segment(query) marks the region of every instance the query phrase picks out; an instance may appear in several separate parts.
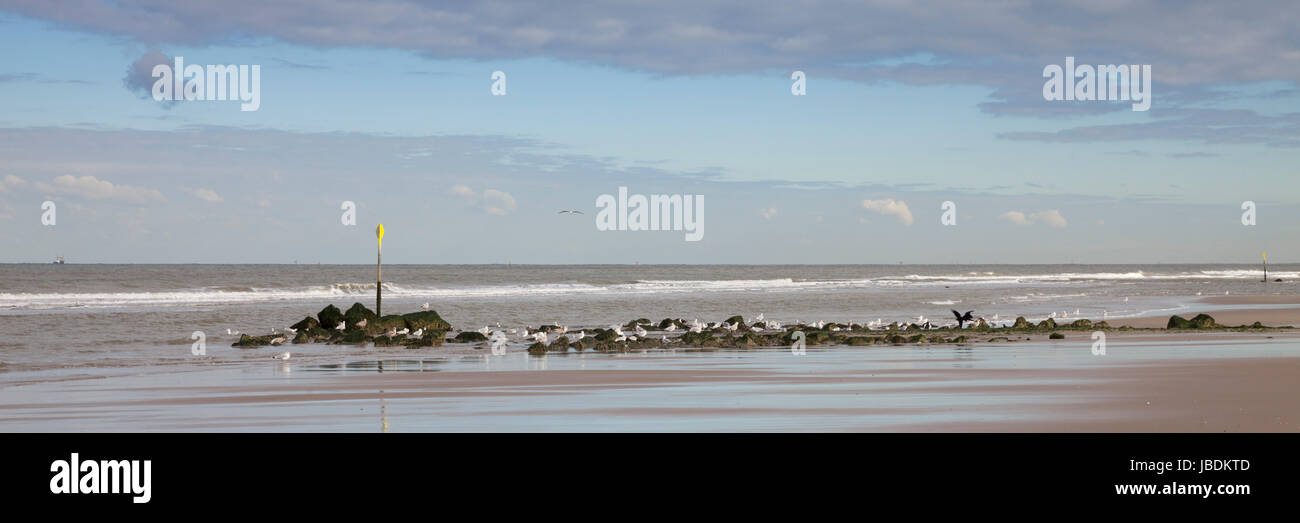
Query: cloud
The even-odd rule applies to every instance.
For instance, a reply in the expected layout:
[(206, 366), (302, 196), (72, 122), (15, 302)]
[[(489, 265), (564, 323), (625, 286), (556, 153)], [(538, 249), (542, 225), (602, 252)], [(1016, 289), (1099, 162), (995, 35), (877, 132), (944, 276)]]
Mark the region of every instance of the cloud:
[(886, 199), (884, 200), (862, 200), (862, 208), (879, 214), (896, 216), (900, 223), (909, 226), (915, 222), (912, 214), (906, 203), (900, 200)]
[(476, 195), (474, 191), (469, 187), (465, 185), (454, 185), (451, 190), (452, 194), (464, 197), (471, 199), (476, 199)]
[(144, 204), (154, 202), (164, 202), (165, 198), (158, 190), (140, 187), (121, 185), (116, 185), (106, 180), (101, 180), (93, 176), (86, 176), (76, 177), (69, 175), (55, 177), (52, 183), (36, 182), (35, 186), (41, 191), (54, 194), (74, 196), (89, 200), (116, 201), (135, 204)]
[(0, 181), (0, 192), (6, 192), (26, 183), (23, 179), (13, 175), (5, 175)]
[(759, 211), (763, 218), (769, 220), (777, 214), (777, 210), (774, 208), (761, 208)]
[(479, 204), (478, 208), (490, 214), (497, 215), (504, 215), (516, 209), (516, 199), (509, 193), (493, 189), (484, 190), (481, 197), (471, 187), (461, 184), (456, 184), (450, 190), (451, 194), (461, 197), (472, 204)]
[[(155, 50), (146, 53), (128, 66), (122, 81), (125, 88), (143, 98), (152, 100), (152, 88), (157, 79), (152, 74), (153, 68), (157, 65), (163, 64), (172, 65), (174, 60), (159, 51)], [(164, 107), (169, 107), (175, 102), (163, 102)]]
[(193, 190), (188, 191), (196, 197), (202, 200), (213, 203), (219, 203), (223, 201), (222, 197), (212, 190), (204, 188)]
[(1046, 210), (1028, 214), (1018, 211), (1009, 211), (999, 216), (1000, 220), (1006, 221), (1016, 225), (1030, 225), (1041, 223), (1054, 228), (1064, 228), (1068, 226), (1067, 220), (1056, 210)]
[(508, 193), (492, 189), (486, 189), (483, 194), (483, 209), (490, 214), (499, 215), (504, 215), (514, 210), (516, 206), (516, 202), (514, 197)]

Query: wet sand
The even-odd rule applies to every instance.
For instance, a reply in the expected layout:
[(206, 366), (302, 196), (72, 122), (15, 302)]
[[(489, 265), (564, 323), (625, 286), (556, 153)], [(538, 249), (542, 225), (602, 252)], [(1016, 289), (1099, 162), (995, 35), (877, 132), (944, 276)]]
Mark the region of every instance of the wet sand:
[(1089, 333), (1067, 333), (1066, 340), (956, 346), (812, 347), (801, 357), (786, 350), (650, 351), (645, 353), (437, 357), (430, 353), (404, 359), (316, 364), (270, 361), (227, 366), (123, 370), (102, 375), (73, 370), (58, 380), (6, 375), (0, 393), (0, 429), (8, 431), (866, 431), (1031, 432), (1300, 432), (1300, 336), (1288, 332), (1250, 333), (1210, 332), (1172, 335), (1111, 333), (1105, 355), (1093, 355)]

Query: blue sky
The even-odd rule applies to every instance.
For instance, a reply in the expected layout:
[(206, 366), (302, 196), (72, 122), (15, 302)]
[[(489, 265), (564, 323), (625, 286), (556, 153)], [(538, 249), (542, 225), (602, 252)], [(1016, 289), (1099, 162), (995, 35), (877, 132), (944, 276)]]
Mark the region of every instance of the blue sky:
[[(0, 194), (0, 262), (45, 262), (58, 254), (77, 262), (368, 263), (375, 222), (386, 223), (385, 259), (395, 263), (875, 263), (1254, 262), (1265, 249), (1279, 262), (1300, 258), (1300, 183), (1292, 173), (1300, 158), (1300, 52), (1296, 16), (1260, 6), (1146, 2), (1014, 3), (976, 9), (961, 2), (921, 9), (889, 3), (780, 3), (741, 11), (708, 2), (584, 4), (540, 10), (523, 4), (455, 5), (391, 0), (371, 4), (259, 2), (209, 9), (200, 4), (149, 1), (44, 3), (3, 0), (0, 8)], [(158, 103), (123, 82), (131, 65), (150, 53), (184, 57), (188, 64), (260, 64), (261, 109), (243, 113), (236, 102)], [(1047, 102), (1041, 98), (1042, 68), (1069, 55), (1087, 64), (1152, 63), (1155, 86), (1151, 111), (1134, 113), (1125, 102)], [(705, 194), (706, 236), (701, 242), (684, 242), (679, 232), (597, 232), (594, 201), (624, 185), (637, 194)], [(1242, 227), (1240, 204), (1247, 199), (1258, 203), (1257, 226)], [(340, 201), (358, 203), (358, 226), (340, 224)], [(957, 202), (957, 226), (940, 226), (940, 203)], [(791, 96), (790, 72), (807, 72), (807, 96)], [(41, 202), (58, 203), (57, 225), (41, 225)], [(507, 96), (491, 96), (491, 74), (507, 73)], [(905, 203), (911, 218), (877, 211), (888, 200)], [(555, 215), (558, 209), (582, 209), (585, 216)]]

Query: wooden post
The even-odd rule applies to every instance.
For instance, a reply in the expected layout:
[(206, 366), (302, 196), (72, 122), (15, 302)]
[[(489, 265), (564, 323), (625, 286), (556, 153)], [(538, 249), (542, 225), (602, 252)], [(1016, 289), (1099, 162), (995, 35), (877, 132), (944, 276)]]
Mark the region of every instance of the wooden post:
[(384, 228), (382, 224), (379, 224), (376, 229), (376, 234), (378, 241), (377, 261), (376, 314), (377, 317), (382, 317), (382, 241), (384, 233)]

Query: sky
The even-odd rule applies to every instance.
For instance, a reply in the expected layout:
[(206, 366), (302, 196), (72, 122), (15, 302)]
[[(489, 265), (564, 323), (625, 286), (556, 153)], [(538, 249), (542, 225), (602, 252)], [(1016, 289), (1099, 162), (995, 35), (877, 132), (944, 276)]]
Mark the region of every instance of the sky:
[[(371, 263), (377, 223), (384, 223), (386, 263), (721, 263), (744, 264), (961, 263), (1255, 263), (1265, 251), (1274, 262), (1300, 261), (1300, 88), (1300, 9), (1279, 9), (1273, 2), (1003, 1), (998, 2), (672, 1), (575, 2), (261, 1), (193, 2), (140, 0), (0, 1), (0, 263), (47, 263), (58, 255), (73, 263)], [(1044, 69), (1068, 58), (1081, 65), (1151, 65), (1151, 109), (1134, 112), (1131, 101), (1044, 99)], [(178, 58), (187, 64), (259, 66), (259, 108), (244, 112), (237, 100), (154, 100), (152, 66)], [(703, 196), (703, 235), (691, 242), (681, 230), (600, 230), (598, 199), (622, 188), (631, 194)], [(1243, 225), (1243, 202), (1253, 202), (1254, 225)], [(345, 202), (355, 203), (355, 225), (344, 223)], [(794, 94), (793, 72), (803, 72), (803, 95)], [(504, 94), (494, 94), (496, 71), (505, 73)]]

